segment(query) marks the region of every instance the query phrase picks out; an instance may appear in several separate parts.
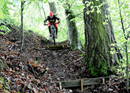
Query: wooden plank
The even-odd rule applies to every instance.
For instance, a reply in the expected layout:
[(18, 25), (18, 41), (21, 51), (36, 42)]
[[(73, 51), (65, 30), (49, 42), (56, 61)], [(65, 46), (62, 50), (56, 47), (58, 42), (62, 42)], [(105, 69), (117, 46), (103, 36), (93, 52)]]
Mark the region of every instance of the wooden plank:
[(46, 49), (61, 49), (69, 46), (67, 45), (69, 44), (63, 44), (59, 45), (54, 45), (42, 46)]
[(83, 91), (83, 79), (81, 79), (81, 91)]
[(59, 88), (62, 89), (61, 82), (59, 82)]
[[(83, 86), (92, 85), (102, 83), (104, 83), (104, 81), (105, 80), (108, 80), (109, 78), (110, 77), (105, 77), (105, 78), (104, 77), (100, 77), (98, 78), (84, 78), (83, 81)], [(69, 88), (74, 87), (72, 88), (77, 87), (81, 87), (81, 79), (78, 79), (76, 80), (62, 81), (61, 80), (61, 84), (62, 88)], [(59, 86), (59, 83), (56, 85)], [(105, 79), (104, 80), (103, 79), (104, 78)]]

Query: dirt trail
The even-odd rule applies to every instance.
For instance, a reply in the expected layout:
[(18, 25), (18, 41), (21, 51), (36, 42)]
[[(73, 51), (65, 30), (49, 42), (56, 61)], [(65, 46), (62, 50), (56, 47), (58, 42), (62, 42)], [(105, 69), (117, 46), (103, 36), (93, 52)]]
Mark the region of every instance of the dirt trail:
[[(8, 34), (10, 35), (1, 35), (0, 42), (1, 46), (0, 49), (1, 57), (0, 59), (5, 63), (6, 67), (2, 72), (1, 70), (1, 75), (3, 75), (5, 81), (6, 80), (11, 80), (7, 83), (9, 83), (8, 88), (7, 90), (11, 92), (12, 91), (16, 91), (16, 92), (20, 91), (20, 93), (26, 92), (30, 93), (32, 92), (37, 93), (35, 92), (44, 93), (57, 93), (62, 92), (69, 93), (73, 91), (69, 89), (65, 89), (61, 90), (57, 87), (56, 86), (55, 82), (66, 80), (71, 80), (81, 78), (80, 74), (86, 69), (83, 65), (83, 58), (84, 57), (80, 56), (83, 52), (78, 50), (72, 51), (69, 49), (51, 50), (47, 50), (42, 47), (46, 45), (51, 45), (54, 43), (50, 41), (43, 37), (41, 37), (34, 33), (33, 32), (25, 34), (25, 40), (23, 48), (23, 52), (21, 55), (19, 51), (20, 45), (20, 40), (19, 35), (20, 35), (18, 31), (14, 31), (10, 33)], [(47, 68), (49, 69), (44, 74), (42, 73)], [(20, 86), (15, 86), (18, 85)]]
[[(19, 53), (20, 45), (20, 31), (14, 30), (7, 35), (4, 35), (0, 34), (0, 65), (4, 65), (4, 67), (0, 67), (1, 71), (0, 72), (0, 92), (7, 91), (11, 93), (63, 93), (82, 93), (81, 90), (80, 88), (74, 89), (60, 89), (56, 86), (56, 82), (60, 81), (69, 80), (75, 80), (75, 79), (91, 77), (87, 71), (86, 73), (85, 67), (83, 64), (83, 56), (80, 55), (84, 53), (85, 52), (78, 50), (73, 50), (73, 51), (68, 48), (59, 49), (55, 50), (47, 50), (43, 47), (47, 45), (51, 45), (54, 43), (44, 38), (46, 37), (39, 36), (31, 31), (25, 33), (25, 37), (23, 49), (23, 53)], [(105, 84), (103, 84), (93, 85), (88, 87), (84, 87), (84, 91), (83, 93), (106, 93), (104, 92), (111, 93), (127, 93), (126, 90), (126, 83), (124, 79), (119, 77), (123, 77), (123, 74), (118, 75), (120, 76), (115, 77), (111, 76), (109, 82), (105, 82)], [(63, 44), (67, 42), (67, 41), (58, 43), (59, 44)], [(47, 67), (49, 69), (46, 71)]]

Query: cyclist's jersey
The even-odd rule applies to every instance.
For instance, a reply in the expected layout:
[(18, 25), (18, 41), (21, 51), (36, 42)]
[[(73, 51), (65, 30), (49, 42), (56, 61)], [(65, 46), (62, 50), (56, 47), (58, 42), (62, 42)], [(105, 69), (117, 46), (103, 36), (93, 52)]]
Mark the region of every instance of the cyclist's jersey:
[(55, 15), (53, 15), (52, 19), (50, 16), (46, 16), (48, 17), (44, 20), (44, 24), (46, 21), (52, 22), (50, 23), (56, 22), (56, 18), (59, 22), (61, 20)]

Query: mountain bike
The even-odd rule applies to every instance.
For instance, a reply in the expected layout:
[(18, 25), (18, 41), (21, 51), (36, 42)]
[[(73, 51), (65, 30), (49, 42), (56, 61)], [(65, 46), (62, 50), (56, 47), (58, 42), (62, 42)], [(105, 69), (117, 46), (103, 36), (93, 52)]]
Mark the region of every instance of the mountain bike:
[[(51, 32), (51, 36), (50, 36), (53, 40), (55, 46), (56, 44), (56, 39), (55, 41), (56, 36), (56, 32), (55, 23), (49, 23), (52, 25), (50, 26)], [(47, 25), (48, 27), (48, 24), (44, 24)], [(58, 23), (57, 22), (57, 24), (58, 24)]]

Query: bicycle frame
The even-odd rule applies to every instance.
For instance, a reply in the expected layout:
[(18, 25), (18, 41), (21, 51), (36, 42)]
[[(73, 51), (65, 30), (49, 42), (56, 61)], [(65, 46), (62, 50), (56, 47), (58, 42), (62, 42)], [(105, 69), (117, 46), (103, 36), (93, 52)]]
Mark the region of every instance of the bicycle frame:
[(51, 22), (51, 26), (50, 27), (52, 36), (51, 37), (53, 38), (54, 44), (55, 46), (56, 44), (55, 40), (56, 36), (56, 29), (53, 22), (52, 24)]
[[(56, 36), (56, 32), (55, 23), (51, 23), (50, 29), (51, 27), (51, 32), (52, 36), (51, 36), (54, 42), (54, 45), (56, 45), (56, 41), (55, 40)], [(44, 24), (47, 25), (49, 24)], [(57, 22), (57, 24), (58, 24), (58, 23)]]

